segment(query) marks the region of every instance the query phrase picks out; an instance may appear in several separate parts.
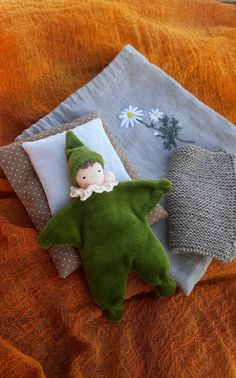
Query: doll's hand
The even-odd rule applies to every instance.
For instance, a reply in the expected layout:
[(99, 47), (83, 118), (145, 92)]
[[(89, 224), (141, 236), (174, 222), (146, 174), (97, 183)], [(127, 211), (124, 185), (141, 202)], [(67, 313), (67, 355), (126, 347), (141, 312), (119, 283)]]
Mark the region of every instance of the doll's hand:
[(163, 191), (163, 193), (167, 193), (171, 191), (173, 187), (173, 185), (171, 181), (165, 178), (161, 180), (157, 183), (157, 187), (158, 189)]

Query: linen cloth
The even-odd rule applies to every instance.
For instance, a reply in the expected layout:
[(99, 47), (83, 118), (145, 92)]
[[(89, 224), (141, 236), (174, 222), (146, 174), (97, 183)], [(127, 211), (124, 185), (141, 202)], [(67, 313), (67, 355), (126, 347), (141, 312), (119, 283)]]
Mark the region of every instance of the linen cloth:
[[(28, 155), (44, 189), (45, 193), (47, 197), (49, 206), (52, 214), (54, 214), (68, 202), (70, 201), (70, 188), (72, 185), (69, 179), (67, 162), (65, 152), (65, 142), (66, 130), (64, 132), (35, 141), (25, 142), (21, 145)], [(73, 129), (73, 133), (87, 146), (92, 150), (97, 152), (103, 156), (105, 164), (104, 169), (105, 174), (110, 171), (113, 171), (118, 181), (128, 181), (130, 178), (121, 161), (104, 130), (101, 119), (98, 118)]]
[[(173, 150), (164, 149), (161, 140), (153, 135), (152, 131), (141, 124), (133, 128), (121, 128), (119, 114), (130, 104), (146, 112), (153, 108), (158, 108), (170, 117), (174, 116), (182, 126), (181, 135), (182, 139), (190, 140), (207, 149), (224, 149), (230, 153), (234, 153), (236, 142), (236, 131), (231, 123), (198, 100), (183, 88), (172, 78), (156, 66), (150, 63), (146, 58), (130, 45), (127, 45), (105, 69), (87, 84), (71, 95), (49, 114), (41, 119), (20, 135), (19, 139), (71, 120), (94, 109), (100, 112), (101, 116), (105, 121), (140, 175), (144, 179), (159, 179), (168, 175), (168, 166)], [(174, 255), (168, 251), (167, 242), (167, 222), (153, 226), (153, 230), (158, 236), (169, 254), (171, 265), (171, 272), (177, 283), (181, 287), (185, 294), (189, 294), (205, 272), (212, 259), (208, 256), (192, 256)]]

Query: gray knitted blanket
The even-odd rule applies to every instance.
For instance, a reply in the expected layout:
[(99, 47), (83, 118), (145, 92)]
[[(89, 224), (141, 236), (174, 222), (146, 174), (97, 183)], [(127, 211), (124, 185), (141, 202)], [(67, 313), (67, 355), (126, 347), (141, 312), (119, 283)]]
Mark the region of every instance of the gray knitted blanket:
[(190, 254), (194, 253), (211, 256), (225, 262), (231, 261), (236, 254), (236, 186), (235, 163), (236, 159), (234, 155), (221, 151), (213, 152), (207, 151), (198, 146), (187, 145), (176, 150), (170, 162), (169, 177), (172, 181), (174, 185), (173, 191), (169, 196), (168, 204), (169, 218), (169, 247), (173, 252), (183, 254)]

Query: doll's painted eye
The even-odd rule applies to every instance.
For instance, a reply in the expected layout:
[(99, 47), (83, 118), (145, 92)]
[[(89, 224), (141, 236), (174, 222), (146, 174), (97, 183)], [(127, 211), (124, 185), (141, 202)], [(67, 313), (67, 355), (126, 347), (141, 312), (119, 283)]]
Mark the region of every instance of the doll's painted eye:
[(98, 172), (101, 172), (101, 170), (98, 170)]
[(83, 178), (84, 179), (86, 179), (85, 175)]

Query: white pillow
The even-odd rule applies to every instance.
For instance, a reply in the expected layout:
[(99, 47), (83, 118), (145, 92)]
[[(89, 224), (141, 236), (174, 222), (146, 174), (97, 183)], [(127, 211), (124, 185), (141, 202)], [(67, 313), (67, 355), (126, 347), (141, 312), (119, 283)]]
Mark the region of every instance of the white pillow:
[[(28, 155), (44, 189), (52, 215), (67, 203), (71, 199), (69, 195), (71, 183), (69, 179), (68, 172), (67, 162), (65, 154), (65, 139), (66, 131), (56, 135), (47, 137), (47, 138), (35, 141), (22, 143), (22, 146)], [(115, 174), (117, 181), (123, 181), (130, 180), (130, 178), (104, 130), (101, 119), (97, 118), (81, 126), (76, 127), (72, 130), (75, 135), (80, 138), (83, 143), (93, 150), (102, 155), (105, 163), (104, 169), (105, 175), (108, 171), (112, 171)]]

